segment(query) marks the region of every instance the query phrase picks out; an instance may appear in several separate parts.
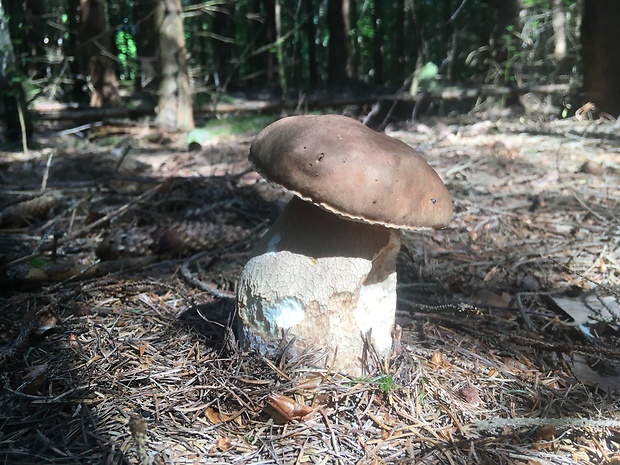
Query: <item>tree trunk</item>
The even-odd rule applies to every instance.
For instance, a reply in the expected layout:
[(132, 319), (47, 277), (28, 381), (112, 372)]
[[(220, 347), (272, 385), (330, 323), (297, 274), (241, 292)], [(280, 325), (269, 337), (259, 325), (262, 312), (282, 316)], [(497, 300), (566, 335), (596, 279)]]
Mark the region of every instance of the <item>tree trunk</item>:
[[(482, 8), (486, 7), (486, 15), (484, 27), (486, 32), (488, 44), (489, 56), (485, 63), (489, 65), (486, 71), (486, 82), (498, 85), (515, 85), (514, 80), (517, 72), (513, 63), (514, 54), (519, 48), (519, 40), (512, 31), (518, 31), (522, 29), (520, 23), (521, 0), (487, 0)], [(518, 100), (511, 100), (503, 102), (507, 105), (519, 104)]]
[(69, 36), (63, 47), (65, 56), (71, 56), (69, 64), (72, 76), (71, 85), (70, 100), (76, 103), (83, 104), (87, 104), (91, 98), (87, 92), (87, 80), (88, 68), (86, 51), (80, 44), (81, 13), (80, 0), (68, 0), (68, 7), (67, 11), (69, 27)]
[(314, 4), (313, 0), (305, 0), (304, 2), (306, 6), (306, 39), (308, 48), (307, 55), (307, 62), (309, 77), (309, 84), (311, 89), (315, 89), (318, 85), (317, 61), (316, 54), (316, 28), (314, 22)]
[(21, 83), (23, 72), (19, 68), (14, 56), (13, 45), (6, 15), (5, 15), (2, 2), (0, 5), (0, 90), (4, 107), (3, 117), (6, 129), (5, 135), (8, 142), (17, 142), (21, 141), (26, 146), (22, 136), (25, 131), (26, 139), (30, 136), (32, 127), (27, 112), (27, 108), (24, 90)]
[(282, 34), (282, 21), (281, 0), (275, 0), (275, 7), (274, 14), (276, 34), (276, 44), (275, 46), (277, 58), (279, 85), (283, 99), (286, 99), (288, 92), (287, 78), (283, 47)]
[(586, 102), (593, 102), (599, 111), (608, 113), (616, 117), (620, 115), (620, 87), (617, 82), (620, 77), (620, 55), (617, 49), (620, 39), (620, 2), (616, 0), (585, 0), (584, 5), (584, 10), (581, 28), (582, 62), (583, 66), (583, 88)]
[(439, 71), (443, 78), (443, 83), (448, 86), (453, 84), (453, 72), (454, 62), (456, 54), (457, 44), (456, 30), (452, 16), (454, 12), (448, 6), (443, 13), (443, 26), (442, 30), (444, 42), (446, 46), (446, 56), (440, 66)]
[(554, 57), (556, 64), (556, 70), (554, 74), (558, 75), (566, 73), (567, 57), (566, 19), (563, 0), (552, 0), (552, 25), (554, 33)]
[(359, 45), (357, 38), (360, 28), (359, 19), (359, 12), (358, 7), (363, 7), (364, 5), (359, 5), (359, 0), (350, 0), (349, 5), (349, 13), (350, 23), (354, 33), (349, 38), (349, 63), (350, 76), (359, 76), (363, 73), (361, 64), (362, 60), (360, 43)]
[(133, 2), (133, 13), (135, 25), (137, 54), (138, 54), (139, 69), (135, 81), (135, 89), (140, 90), (147, 88), (157, 89), (159, 85), (157, 69), (157, 40), (154, 21), (156, 8), (156, 0), (142, 0)]
[[(511, 45), (516, 39), (510, 32), (510, 29), (520, 30), (519, 24), (520, 0), (488, 0), (486, 3), (486, 19), (485, 24), (491, 57), (501, 70), (504, 70), (510, 59), (509, 52)], [(505, 82), (507, 79), (501, 79)]]
[(327, 20), (329, 36), (328, 51), (328, 82), (332, 87), (339, 88), (345, 85), (349, 77), (350, 63), (349, 30), (349, 0), (328, 0), (327, 5)]
[(274, 43), (276, 35), (275, 26), (275, 0), (254, 0), (254, 11), (259, 14), (262, 20), (257, 36), (256, 49), (265, 49), (265, 51), (253, 55), (251, 62), (252, 69), (264, 73), (259, 78), (250, 80), (250, 83), (261, 88), (268, 88), (272, 87), (274, 79), (275, 60), (273, 55), (270, 50), (270, 46)]
[(43, 0), (12, 0), (5, 2), (6, 8), (5, 14), (11, 19), (9, 23), (10, 33), (13, 39), (13, 51), (19, 68), (25, 71), (28, 76), (34, 79), (44, 78), (46, 66), (44, 42), (45, 35), (44, 22), (45, 6)]
[[(396, 0), (395, 4), (397, 13), (396, 18), (394, 36), (395, 34), (395, 47), (392, 62), (392, 72), (395, 82), (403, 82), (405, 78), (406, 66), (405, 29), (405, 17), (406, 13), (405, 2), (404, 0)], [(410, 41), (413, 38), (409, 37)]]
[(381, 85), (384, 83), (383, 66), (384, 57), (383, 36), (383, 2), (381, 1), (375, 1), (372, 16), (374, 29), (373, 44), (373, 71), (374, 69), (373, 81), (375, 85)]
[(213, 22), (213, 29), (214, 37), (211, 38), (211, 46), (213, 51), (214, 65), (214, 73), (217, 73), (216, 84), (225, 91), (230, 84), (235, 85), (234, 80), (238, 67), (234, 66), (234, 49), (235, 45), (229, 42), (230, 40), (234, 41), (235, 37), (235, 25), (233, 20), (235, 4), (233, 2), (230, 6), (231, 10), (219, 10), (214, 13)]
[(159, 126), (171, 130), (190, 131), (194, 126), (191, 90), (188, 72), (188, 59), (185, 44), (181, 6), (181, 0), (158, 0), (155, 18), (158, 36), (158, 49), (160, 84), (159, 93), (159, 101), (156, 120)]
[(119, 89), (113, 60), (110, 56), (111, 44), (110, 32), (107, 28), (105, 4), (105, 0), (81, 0), (81, 22), (79, 32), (79, 37), (88, 58), (88, 72), (93, 90), (90, 100), (90, 105), (94, 107), (115, 106), (121, 103)]

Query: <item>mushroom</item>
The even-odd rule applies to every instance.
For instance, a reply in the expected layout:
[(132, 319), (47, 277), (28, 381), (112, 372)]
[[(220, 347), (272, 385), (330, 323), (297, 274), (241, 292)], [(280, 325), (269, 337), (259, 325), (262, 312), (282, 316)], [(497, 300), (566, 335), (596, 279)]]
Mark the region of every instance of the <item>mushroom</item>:
[(332, 368), (354, 376), (364, 372), (362, 356), (365, 344), (369, 342), (380, 357), (386, 357), (391, 349), (396, 307), (396, 263), (401, 241), (399, 230), (447, 226), (452, 216), (452, 199), (439, 176), (415, 150), (403, 142), (372, 130), (351, 118), (335, 115), (286, 117), (273, 123), (260, 132), (251, 146), (249, 158), (255, 169), (267, 180), (284, 187), (295, 194), (274, 224), (259, 242), (242, 271), (238, 286), (237, 302), (240, 325), (239, 337), (242, 348), (273, 356), (284, 338), (293, 355), (311, 351), (324, 354)]

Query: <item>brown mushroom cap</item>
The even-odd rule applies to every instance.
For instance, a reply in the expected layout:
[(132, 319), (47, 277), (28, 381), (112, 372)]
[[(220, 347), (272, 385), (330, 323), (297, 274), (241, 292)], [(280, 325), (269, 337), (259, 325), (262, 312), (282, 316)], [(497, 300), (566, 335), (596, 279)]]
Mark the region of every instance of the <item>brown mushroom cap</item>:
[(351, 118), (337, 115), (310, 115), (283, 118), (268, 126), (258, 134), (251, 147), (249, 159), (257, 171), (270, 181), (281, 185), (303, 199), (349, 219), (396, 228), (445, 227), (452, 218), (452, 202), (449, 192), (436, 172), (415, 150), (403, 142), (375, 131)]

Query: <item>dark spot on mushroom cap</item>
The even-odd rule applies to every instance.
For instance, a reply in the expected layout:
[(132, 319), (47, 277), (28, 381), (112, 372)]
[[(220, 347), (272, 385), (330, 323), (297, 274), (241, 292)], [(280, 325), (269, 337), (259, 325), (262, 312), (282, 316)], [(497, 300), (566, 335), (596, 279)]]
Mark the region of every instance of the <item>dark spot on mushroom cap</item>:
[(434, 198), (432, 198), (431, 201), (432, 203), (436, 203), (437, 200)]

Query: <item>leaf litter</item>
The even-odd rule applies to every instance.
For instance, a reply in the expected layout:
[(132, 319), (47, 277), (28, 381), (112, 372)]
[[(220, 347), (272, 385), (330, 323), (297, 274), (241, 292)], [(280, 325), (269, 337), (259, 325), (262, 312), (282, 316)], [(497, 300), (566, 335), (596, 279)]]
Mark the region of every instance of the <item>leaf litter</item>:
[[(501, 120), (482, 124), (472, 117), (428, 121), (426, 125), (393, 127), (388, 132), (419, 148), (444, 179), (455, 200), (455, 219), (447, 230), (406, 233), (399, 263), (398, 323), (403, 331), (388, 364), (380, 371), (356, 380), (328, 370), (317, 353), (271, 360), (240, 351), (234, 343), (234, 285), (250, 250), (278, 213), (287, 195), (259, 180), (246, 161), (248, 138), (226, 140), (191, 154), (175, 136), (143, 137), (150, 131), (123, 126), (108, 139), (42, 136), (30, 154), (0, 153), (3, 175), (0, 267), (2, 274), (0, 333), (0, 459), (5, 463), (175, 463), (338, 464), (422, 463), (609, 464), (620, 460), (618, 305), (620, 278), (620, 157), (615, 126), (609, 122)], [(38, 190), (51, 149), (53, 158), (43, 204), (24, 194)], [(120, 163), (113, 149), (130, 144)], [(15, 202), (18, 191), (32, 207)], [(600, 170), (583, 170), (587, 162), (596, 163)]]

